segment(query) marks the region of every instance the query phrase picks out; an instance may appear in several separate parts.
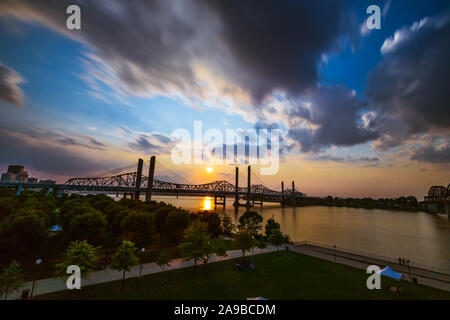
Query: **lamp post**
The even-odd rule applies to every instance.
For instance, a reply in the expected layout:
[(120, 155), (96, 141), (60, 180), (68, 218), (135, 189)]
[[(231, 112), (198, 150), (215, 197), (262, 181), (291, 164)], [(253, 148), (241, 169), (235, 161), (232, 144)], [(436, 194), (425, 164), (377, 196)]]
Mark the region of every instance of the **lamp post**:
[(412, 283), (412, 281), (410, 269), (410, 260), (406, 260), (407, 265), (408, 267), (408, 271), (409, 275), (410, 283)]
[(142, 252), (141, 256), (141, 260), (140, 273), (139, 277), (142, 278), (142, 274), (143, 262), (143, 257), (145, 250), (145, 248), (141, 248), (141, 252)]
[[(35, 276), (34, 278), (31, 291), (30, 296), (31, 299), (33, 297), (33, 293), (35, 286), (36, 280)], [(38, 259), (35, 261), (36, 265), (40, 265), (42, 261), (42, 259)]]
[(333, 247), (334, 251), (333, 249), (334, 253), (334, 261), (336, 264), (336, 245), (334, 245)]

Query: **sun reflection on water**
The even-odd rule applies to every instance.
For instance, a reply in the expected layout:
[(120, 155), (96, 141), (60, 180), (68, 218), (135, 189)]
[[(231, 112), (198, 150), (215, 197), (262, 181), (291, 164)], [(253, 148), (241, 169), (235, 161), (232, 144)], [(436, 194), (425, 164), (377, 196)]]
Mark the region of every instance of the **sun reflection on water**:
[(203, 202), (203, 208), (202, 206), (201, 210), (212, 210), (213, 206), (213, 202), (211, 197), (204, 197)]

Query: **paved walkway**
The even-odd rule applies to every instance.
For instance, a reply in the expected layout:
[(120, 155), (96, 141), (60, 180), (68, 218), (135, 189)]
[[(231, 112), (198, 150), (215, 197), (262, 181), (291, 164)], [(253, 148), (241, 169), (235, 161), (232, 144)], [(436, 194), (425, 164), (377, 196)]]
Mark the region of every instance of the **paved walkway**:
[[(56, 277), (36, 281), (33, 296), (41, 295), (43, 294), (67, 290), (66, 281), (68, 277)], [(122, 280), (123, 273), (106, 267), (106, 269), (89, 273), (89, 279), (81, 279), (81, 287), (85, 286), (107, 282), (118, 280)], [(170, 267), (165, 267), (164, 271), (190, 267), (194, 266), (194, 260), (188, 261), (187, 262), (180, 258), (170, 261)], [(212, 263), (242, 257), (242, 252), (239, 250), (230, 250), (227, 257), (218, 259), (214, 254), (209, 258), (208, 263)], [(163, 271), (156, 263), (147, 263), (142, 265), (142, 275), (146, 275)], [(29, 289), (31, 291), (33, 281), (29, 282), (26, 282), (22, 289), (17, 292), (9, 293), (7, 299), (12, 300), (19, 299), (23, 290)], [(136, 265), (131, 268), (130, 272), (126, 272), (126, 279), (130, 278), (139, 277), (140, 269), (141, 265)], [(254, 249), (253, 254), (267, 253), (276, 251), (276, 247), (269, 245), (264, 249)], [(248, 256), (249, 252), (246, 252), (246, 256)]]
[[(372, 258), (337, 250), (336, 253), (336, 263), (344, 264), (353, 267), (366, 270), (368, 265), (377, 265), (383, 268), (388, 265), (394, 270), (403, 274), (406, 280), (409, 281), (409, 277), (408, 270), (406, 266), (396, 264), (391, 262), (387, 262), (380, 259)], [(419, 284), (425, 285), (443, 290), (450, 291), (450, 275), (435, 272), (416, 268), (411, 268), (411, 276), (417, 278)], [(335, 259), (333, 250), (307, 244), (309, 245), (301, 245), (291, 246), (291, 250), (303, 254), (313, 256), (317, 258), (334, 262)]]

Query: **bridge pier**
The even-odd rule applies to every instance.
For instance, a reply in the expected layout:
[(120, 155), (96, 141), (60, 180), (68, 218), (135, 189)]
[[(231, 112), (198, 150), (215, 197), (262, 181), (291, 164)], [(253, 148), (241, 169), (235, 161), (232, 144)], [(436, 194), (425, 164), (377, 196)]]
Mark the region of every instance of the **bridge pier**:
[(149, 174), (148, 179), (148, 183), (146, 193), (146, 199), (145, 201), (147, 202), (151, 201), (153, 187), (153, 183), (155, 167), (155, 156), (152, 156), (150, 159)]
[(234, 207), (239, 207), (239, 197), (238, 190), (239, 184), (238, 186), (239, 176), (239, 169), (237, 166), (235, 169), (235, 200), (233, 204)]
[[(225, 206), (226, 204), (226, 196), (214, 196), (214, 204), (217, 205), (221, 205)], [(221, 201), (217, 199), (221, 199), (223, 201)]]
[(137, 172), (135, 184), (135, 189), (136, 187), (134, 198), (137, 200), (139, 200), (140, 194), (139, 187), (140, 189), (142, 177), (143, 159), (139, 158), (138, 161)]
[(247, 196), (247, 201), (245, 205), (247, 208), (251, 208), (253, 206), (251, 200), (251, 167), (249, 164), (248, 169), (248, 179)]
[(22, 184), (18, 184), (20, 185), (17, 187), (16, 195), (19, 196), (20, 195), (22, 190), (23, 190), (23, 188)]
[(444, 203), (447, 217), (448, 217), (448, 220), (450, 220), (450, 210), (449, 206), (450, 208), (450, 202), (449, 204), (446, 200)]
[(258, 201), (258, 199), (254, 197), (252, 201), (252, 202), (253, 207), (255, 205), (260, 205), (262, 208), (263, 204), (263, 198), (262, 195), (259, 199)]
[(292, 181), (292, 204), (295, 208), (296, 205), (295, 192), (295, 183), (296, 182)]

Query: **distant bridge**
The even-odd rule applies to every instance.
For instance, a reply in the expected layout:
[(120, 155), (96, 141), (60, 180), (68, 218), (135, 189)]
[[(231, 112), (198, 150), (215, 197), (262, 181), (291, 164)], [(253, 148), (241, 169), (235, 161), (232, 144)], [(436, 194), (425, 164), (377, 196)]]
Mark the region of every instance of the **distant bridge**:
[(436, 209), (436, 204), (439, 203), (443, 203), (445, 207), (446, 213), (450, 220), (450, 185), (449, 183), (447, 187), (443, 186), (433, 186), (429, 189), (428, 194), (425, 198), (425, 202), (427, 202), (428, 209), (431, 210)]
[[(143, 159), (138, 159), (137, 171), (121, 173), (119, 169), (98, 177), (87, 177), (71, 178), (63, 184), (15, 183), (4, 183), (0, 186), (17, 187), (19, 194), (22, 188), (32, 189), (41, 188), (50, 188), (59, 192), (67, 191), (78, 192), (104, 192), (121, 194), (125, 197), (129, 196), (135, 199), (139, 199), (141, 193), (145, 194), (146, 201), (150, 201), (153, 194), (180, 196), (209, 196), (214, 197), (215, 204), (225, 205), (227, 197), (234, 197), (234, 206), (245, 206), (250, 207), (256, 204), (263, 205), (263, 202), (278, 202), (283, 205), (295, 205), (297, 200), (306, 196), (302, 193), (297, 191), (292, 180), (292, 188), (285, 190), (283, 181), (281, 191), (273, 190), (261, 184), (251, 184), (251, 167), (248, 165), (247, 187), (239, 187), (239, 168), (235, 167), (235, 185), (225, 180), (221, 180), (203, 184), (190, 184), (175, 172), (166, 168), (160, 169), (160, 174), (155, 178), (155, 156), (150, 159), (148, 175), (143, 175)], [(241, 198), (246, 200), (245, 204), (240, 203)]]

